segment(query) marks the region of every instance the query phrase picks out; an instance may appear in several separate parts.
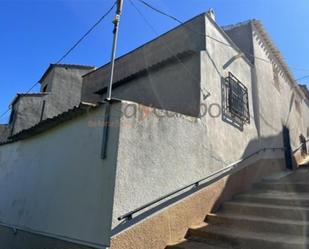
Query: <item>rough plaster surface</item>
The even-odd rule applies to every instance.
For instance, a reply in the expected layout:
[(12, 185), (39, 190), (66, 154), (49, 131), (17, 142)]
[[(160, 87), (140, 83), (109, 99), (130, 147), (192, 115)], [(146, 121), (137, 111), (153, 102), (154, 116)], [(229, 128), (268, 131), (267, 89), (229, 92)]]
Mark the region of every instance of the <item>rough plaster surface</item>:
[[(201, 51), (201, 87), (206, 89), (210, 92), (210, 96), (202, 102), (209, 107), (214, 103), (223, 106), (222, 91), (222, 85), (229, 72), (233, 73), (247, 88), (248, 92), (250, 119), (250, 124), (245, 124), (242, 131), (231, 124), (223, 120), (222, 112), (217, 118), (213, 118), (209, 115), (202, 121), (208, 132), (208, 138), (214, 151), (218, 152), (220, 157), (229, 163), (233, 162), (244, 156), (249, 154), (261, 148), (258, 143), (257, 130), (254, 120), (255, 114), (253, 110), (252, 88), (251, 67), (243, 57), (237, 57), (239, 53), (233, 46), (226, 46), (210, 38), (206, 38), (206, 51)], [(226, 44), (230, 44), (229, 40), (218, 29), (210, 19), (206, 18), (206, 34)], [(212, 112), (216, 113), (216, 108), (213, 108)]]
[[(205, 100), (201, 92), (201, 102), (210, 106), (215, 103), (221, 106), (222, 96), (222, 82), (230, 71), (246, 86), (248, 90), (250, 117), (250, 123), (245, 125), (241, 131), (230, 123), (222, 120), (222, 116), (212, 117), (208, 115), (198, 118), (190, 118), (186, 116), (178, 116), (174, 113), (162, 116), (156, 114), (159, 110), (136, 105), (136, 115), (130, 118), (123, 117), (120, 126), (119, 153), (118, 157), (113, 220), (113, 235), (124, 229), (125, 225), (117, 221), (117, 217), (137, 208), (153, 200), (193, 182), (214, 172), (262, 148), (282, 147), (282, 125), (281, 120), (285, 119), (289, 109), (287, 105), (280, 107), (280, 103), (285, 101), (287, 97), (277, 96), (272, 93), (275, 88), (264, 86), (264, 94), (258, 96), (263, 104), (255, 106), (253, 94), (256, 88), (261, 88), (260, 84), (266, 80), (260, 68), (257, 68), (257, 78), (251, 64), (245, 57), (239, 55), (240, 51), (236, 48), (227, 35), (214, 24), (209, 18), (205, 17), (205, 32), (214, 39), (206, 38), (206, 51), (201, 51), (200, 58), (201, 78), (201, 88), (211, 93)], [(296, 116), (291, 116), (295, 125), (302, 121)], [(294, 129), (292, 136), (294, 141), (298, 131)], [(274, 111), (270, 110), (269, 104), (274, 105)], [(124, 110), (128, 104), (123, 104)], [(215, 39), (223, 43), (218, 43)]]
[(42, 111), (43, 101), (45, 101), (45, 105), (42, 117), (42, 120), (56, 116), (80, 104), (81, 100), (82, 76), (92, 69), (83, 69), (59, 67), (54, 67), (49, 73), (41, 84), (41, 92), (46, 85), (48, 94), (49, 95), (41, 96), (21, 96), (14, 106), (15, 114), (14, 122), (10, 124), (13, 129), (12, 134), (15, 134), (23, 130), (31, 127), (40, 122)]
[(42, 83), (42, 88), (46, 85), (48, 86), (46, 90), (50, 92), (49, 100), (46, 106), (45, 118), (52, 117), (79, 105), (81, 101), (82, 76), (93, 69), (87, 69), (58, 67), (54, 67), (50, 72), (50, 76), (48, 75)]
[(25, 129), (27, 129), (35, 125), (40, 122), (40, 120), (42, 109), (43, 101), (48, 99), (49, 95), (44, 95), (42, 96), (21, 96), (18, 100), (13, 107), (15, 111), (13, 122), (11, 125), (12, 130), (12, 134), (15, 134)]
[[(260, 133), (262, 137), (268, 137), (275, 133), (280, 133), (282, 129), (282, 125), (286, 125), (290, 130), (291, 140), (293, 149), (299, 145), (299, 135), (303, 133), (304, 137), (309, 135), (306, 131), (309, 126), (309, 102), (307, 99), (303, 99), (294, 88), (293, 84), (288, 78), (277, 60), (269, 51), (269, 49), (265, 42), (259, 33), (251, 23), (239, 26), (228, 31), (227, 32), (236, 44), (246, 53), (252, 54), (261, 59), (251, 59), (255, 66), (255, 83), (255, 94), (257, 94), (256, 104), (260, 125)], [(276, 87), (274, 80), (273, 66), (279, 73), (279, 87)], [(272, 143), (275, 145), (282, 145), (282, 140), (278, 137), (277, 139), (273, 139)], [(300, 102), (300, 114), (295, 107), (295, 100)], [(245, 43), (243, 42), (249, 40)]]
[[(189, 21), (184, 25), (177, 27), (148, 43), (117, 59), (115, 63), (115, 70), (114, 81), (116, 82), (142, 70), (146, 68), (146, 69), (166, 59), (188, 50), (194, 51), (198, 53), (205, 48), (203, 33), (204, 29), (204, 14), (202, 14), (197, 17)], [(109, 75), (109, 64), (107, 64), (93, 72), (84, 76), (82, 95), (82, 100), (88, 102), (96, 102), (101, 100), (99, 95), (93, 93), (107, 86)], [(178, 88), (178, 82), (174, 82), (179, 80), (176, 75), (168, 76), (169, 81), (168, 84), (173, 85), (175, 89)], [(149, 85), (149, 92), (153, 86), (153, 94), (156, 95), (156, 91), (160, 91), (160, 88), (156, 88), (155, 86)], [(179, 67), (178, 72), (185, 70), (181, 64), (177, 63)], [(185, 91), (180, 94), (184, 96), (186, 92)], [(139, 91), (134, 94), (141, 95)], [(198, 76), (193, 73), (193, 78)], [(178, 62), (180, 58), (176, 58)], [(173, 94), (173, 91), (168, 93)], [(155, 84), (159, 84), (157, 81)]]
[(118, 98), (123, 100), (127, 100), (158, 108), (172, 111), (192, 116), (198, 116), (200, 107), (200, 57), (198, 52), (188, 58), (182, 59), (181, 62), (177, 61), (172, 64), (165, 66), (159, 70), (149, 72), (148, 74), (126, 83), (114, 89), (113, 93), (113, 97)]
[[(241, 130), (222, 120), (220, 115), (216, 118), (212, 118), (208, 115), (198, 118), (178, 116), (170, 111), (169, 116), (159, 110), (132, 103), (119, 104), (116, 114), (124, 112), (128, 105), (136, 109), (136, 115), (129, 118), (122, 116), (119, 124), (115, 126), (110, 139), (111, 161), (100, 163), (98, 157), (101, 144), (102, 128), (95, 125), (94, 129), (88, 129), (86, 119), (81, 118), (34, 138), (1, 147), (0, 152), (0, 189), (4, 189), (3, 199), (0, 203), (0, 218), (7, 222), (72, 237), (99, 243), (108, 242), (109, 232), (108, 225), (111, 218), (114, 237), (112, 247), (117, 248), (145, 248), (145, 244), (151, 248), (161, 248), (167, 243), (181, 239), (188, 226), (199, 222), (221, 196), (230, 196), (238, 191), (243, 190), (254, 180), (256, 175), (269, 174), (273, 166), (270, 161), (263, 161), (263, 171), (256, 170), (250, 173), (243, 173), (228, 185), (229, 180), (223, 180), (209, 187), (194, 201), (178, 205), (140, 223), (134, 221), (128, 226), (117, 221), (117, 217), (161, 196), (202, 178), (251, 153), (265, 147), (282, 147), (282, 124), (287, 124), (291, 132), (293, 149), (298, 145), (298, 136), (308, 128), (308, 102), (301, 100), (301, 113), (296, 112), (294, 101), (298, 96), (292, 90), (284, 75), (280, 74), (280, 89), (273, 87), (273, 67), (260, 61), (255, 61), (255, 70), (239, 53), (224, 33), (220, 31), (212, 21), (203, 15), (190, 24), (197, 22), (199, 30), (231, 46), (227, 46), (210, 39), (192, 38), (188, 29), (178, 29), (122, 58), (117, 61), (117, 80), (170, 56), (163, 45), (168, 41), (175, 51), (180, 52), (189, 48), (199, 52), (184, 64), (193, 71), (201, 71), (195, 77), (199, 79), (198, 85), (183, 72), (183, 65), (173, 65), (164, 69), (153, 76), (154, 84), (145, 78), (134, 81), (125, 89), (114, 90), (120, 97), (131, 96), (127, 99), (144, 101), (137, 90), (141, 85), (146, 84), (144, 93), (155, 96), (151, 104), (157, 107), (168, 106), (169, 102), (161, 103), (163, 97), (156, 91), (162, 87), (176, 100), (187, 97), (181, 104), (167, 109), (183, 112), (185, 108), (190, 108), (200, 102), (209, 106), (214, 103), (221, 105), (222, 81), (230, 71), (248, 88), (251, 121)], [(84, 77), (83, 94), (92, 101), (97, 98), (92, 94), (107, 79), (106, 66)], [(254, 30), (252, 50), (259, 57), (266, 59), (269, 57)], [(59, 84), (52, 83), (50, 87), (60, 94), (61, 82), (71, 80), (60, 77)], [(53, 110), (50, 106), (47, 112), (56, 113), (62, 108), (57, 106)], [(116, 176), (115, 196), (113, 197), (112, 180)], [(61, 103), (73, 105), (74, 101), (68, 103), (64, 93)], [(91, 116), (92, 119), (99, 119), (98, 124), (102, 124), (101, 116)], [(275, 156), (271, 154), (265, 158), (282, 158), (282, 155)], [(137, 56), (141, 61), (130, 64)], [(114, 212), (109, 208), (114, 199)], [(197, 89), (202, 89), (196, 101)], [(210, 92), (206, 100), (202, 94)], [(189, 91), (181, 92), (183, 87)], [(126, 232), (118, 233), (129, 227)], [(163, 75), (170, 75), (165, 80)], [(58, 73), (54, 72), (51, 78)]]
[(7, 125), (0, 125), (0, 142), (5, 141), (6, 141), (8, 136), (9, 136), (10, 130), (9, 126)]
[[(131, 103), (124, 103), (122, 109), (123, 111), (127, 105), (136, 106), (137, 116), (129, 118), (123, 116), (120, 123), (119, 147), (118, 152), (116, 181), (114, 202), (113, 221), (113, 234), (117, 234), (121, 230), (125, 229), (127, 224), (117, 221), (118, 217), (153, 200), (203, 178), (226, 166), (228, 162), (224, 162), (222, 158), (211, 148), (215, 147), (214, 142), (208, 139), (208, 131), (203, 124), (204, 120), (185, 116), (179, 117), (158, 117), (159, 110)], [(233, 162), (239, 159), (246, 151), (246, 146), (245, 149), (238, 148), (235, 154), (228, 154), (229, 153), (234, 153), (235, 149), (231, 147), (223, 147), (228, 155)], [(266, 158), (282, 158), (283, 154), (269, 153)], [(247, 144), (248, 150), (252, 151), (251, 146), (257, 146), (254, 141)]]
[[(42, 134), (26, 140), (0, 146), (0, 222), (22, 229), (40, 232), (52, 237), (67, 239), (97, 246), (109, 243), (114, 184), (118, 137), (118, 125), (110, 128), (108, 147), (107, 152), (109, 156), (105, 159), (101, 159), (101, 147), (103, 127), (97, 121), (104, 120), (104, 111), (103, 107), (50, 130)], [(112, 116), (112, 122), (117, 123), (120, 104), (114, 104), (111, 111), (116, 113)]]
[(189, 227), (193, 227), (202, 223), (205, 219), (207, 214), (215, 211), (223, 201), (229, 200), (233, 196), (238, 193), (248, 191), (253, 183), (259, 181), (262, 177), (282, 171), (284, 167), (284, 160), (265, 159), (267, 160), (259, 160), (251, 165), (232, 176), (226, 177), (219, 181), (192, 194), (188, 197), (137, 224), (131, 228), (113, 237), (111, 244), (111, 249), (144, 249), (148, 248), (157, 249), (164, 249), (169, 244), (174, 244), (183, 239)]

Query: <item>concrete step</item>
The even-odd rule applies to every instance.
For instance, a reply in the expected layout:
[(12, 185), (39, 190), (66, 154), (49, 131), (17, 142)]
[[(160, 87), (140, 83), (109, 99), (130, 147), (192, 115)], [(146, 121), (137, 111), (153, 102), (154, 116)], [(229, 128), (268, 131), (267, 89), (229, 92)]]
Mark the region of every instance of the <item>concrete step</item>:
[(222, 226), (210, 225), (206, 225), (206, 226), (189, 230), (187, 237), (188, 239), (193, 240), (195, 239), (200, 240), (211, 241), (209, 240), (218, 241), (223, 241), (234, 248), (243, 249), (301, 249), (308, 248), (309, 244), (306, 237), (298, 236), (292, 236), (284, 234), (264, 233), (260, 233), (238, 230), (234, 228), (227, 228)]
[(273, 190), (287, 192), (300, 193), (305, 192), (309, 193), (309, 183), (299, 182), (300, 183), (290, 182), (262, 182), (254, 184), (253, 189), (260, 190)]
[(309, 174), (309, 167), (303, 167), (305, 168), (301, 168), (295, 171), (291, 174), (287, 176), (280, 179), (280, 181), (291, 181), (289, 182), (298, 181), (302, 181), (306, 182), (308, 180)]
[(309, 194), (293, 194), (295, 193), (288, 194), (285, 192), (267, 192), (265, 193), (254, 193), (244, 194), (236, 196), (233, 200), (236, 201), (255, 203), (261, 203), (273, 205), (295, 206), (305, 207), (309, 207)]
[(309, 222), (303, 221), (299, 221), (301, 220), (296, 221), (284, 219), (272, 219), (254, 216), (238, 215), (232, 214), (234, 215), (222, 214), (209, 214), (206, 218), (206, 222), (211, 225), (222, 225), (229, 228), (235, 228), (241, 230), (256, 232), (273, 233), (279, 233), (293, 235), (303, 236), (307, 236), (309, 231)]
[(257, 203), (241, 202), (230, 201), (224, 203), (220, 209), (220, 213), (235, 215), (235, 214), (240, 215), (252, 216), (256, 216), (264, 218), (271, 218), (278, 219), (307, 221), (309, 217), (309, 208), (301, 207), (297, 207), (278, 205), (273, 205)]
[(233, 248), (228, 246), (220, 247), (212, 245), (209, 245), (207, 242), (203, 241), (196, 241), (186, 240), (181, 242), (174, 245), (170, 245), (165, 248), (166, 249), (235, 249)]

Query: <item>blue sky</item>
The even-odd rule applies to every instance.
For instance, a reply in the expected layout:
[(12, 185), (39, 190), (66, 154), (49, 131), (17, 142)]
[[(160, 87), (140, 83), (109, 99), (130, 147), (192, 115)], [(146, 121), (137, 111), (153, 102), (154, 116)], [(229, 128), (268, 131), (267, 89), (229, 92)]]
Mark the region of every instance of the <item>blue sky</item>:
[[(112, 4), (114, 0), (38, 0), (34, 1), (28, 0), (0, 0), (0, 30), (1, 34), (0, 45), (0, 71), (1, 75), (0, 82), (0, 114), (7, 110), (9, 104), (17, 92), (26, 92), (42, 75), (50, 63), (56, 62), (74, 42), (80, 38)], [(145, 0), (153, 5), (183, 20), (187, 20), (194, 16), (211, 8), (215, 9), (217, 22), (221, 25), (227, 25), (254, 18), (261, 20), (270, 35), (292, 68), (297, 79), (309, 73), (309, 34), (308, 30), (309, 24), (309, 0), (179, 0)], [(111, 32), (112, 26), (111, 22), (113, 15), (110, 15), (94, 30), (72, 54), (65, 59), (62, 63), (82, 64), (99, 66), (108, 62), (110, 55), (112, 36)], [(124, 11), (121, 22), (118, 51), (117, 56), (121, 55), (150, 40), (156, 36), (137, 13), (128, 0), (124, 0)], [(160, 34), (178, 25), (177, 23), (146, 8), (137, 1), (133, 0)], [(7, 121), (7, 116), (0, 120), (0, 124)], [(309, 82), (308, 77), (303, 83)]]

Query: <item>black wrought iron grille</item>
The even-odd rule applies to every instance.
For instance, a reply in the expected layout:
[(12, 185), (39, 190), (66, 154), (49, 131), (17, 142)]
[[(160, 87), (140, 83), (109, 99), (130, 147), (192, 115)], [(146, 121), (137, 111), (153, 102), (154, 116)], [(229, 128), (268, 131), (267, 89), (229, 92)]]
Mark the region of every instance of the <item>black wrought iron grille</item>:
[(303, 155), (303, 156), (308, 154), (307, 149), (307, 147), (306, 142), (307, 144), (306, 137), (305, 139), (304, 135), (301, 134), (299, 137), (301, 145), (301, 155)]
[(248, 100), (248, 92), (247, 87), (240, 82), (233, 74), (229, 72), (229, 76), (227, 77), (228, 87), (228, 108), (231, 114), (235, 116), (243, 122), (246, 123), (250, 123), (249, 105)]

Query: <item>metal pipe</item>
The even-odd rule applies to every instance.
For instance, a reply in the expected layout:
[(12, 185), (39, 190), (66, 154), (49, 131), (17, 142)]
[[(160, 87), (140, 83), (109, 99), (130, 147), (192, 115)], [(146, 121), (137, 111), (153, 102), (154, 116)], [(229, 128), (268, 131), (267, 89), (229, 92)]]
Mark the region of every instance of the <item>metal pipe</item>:
[(110, 108), (112, 96), (112, 87), (114, 75), (114, 68), (115, 64), (116, 52), (118, 40), (119, 26), (121, 13), (122, 13), (123, 4), (123, 0), (117, 0), (117, 7), (116, 14), (113, 20), (114, 27), (113, 32), (113, 41), (111, 59), (110, 74), (110, 78), (107, 91), (107, 99), (106, 97), (107, 104), (105, 114), (104, 123), (104, 127), (102, 141), (101, 156), (102, 160), (106, 158), (107, 148), (109, 129), (110, 121)]
[(117, 0), (117, 7), (116, 14), (113, 21), (114, 26), (113, 35), (114, 33), (113, 40), (112, 50), (111, 61), (110, 80), (109, 82), (107, 94), (107, 100), (110, 101), (112, 96), (112, 87), (114, 75), (114, 70), (116, 54), (118, 39), (119, 28), (120, 18), (122, 11), (123, 4), (123, 0)]

